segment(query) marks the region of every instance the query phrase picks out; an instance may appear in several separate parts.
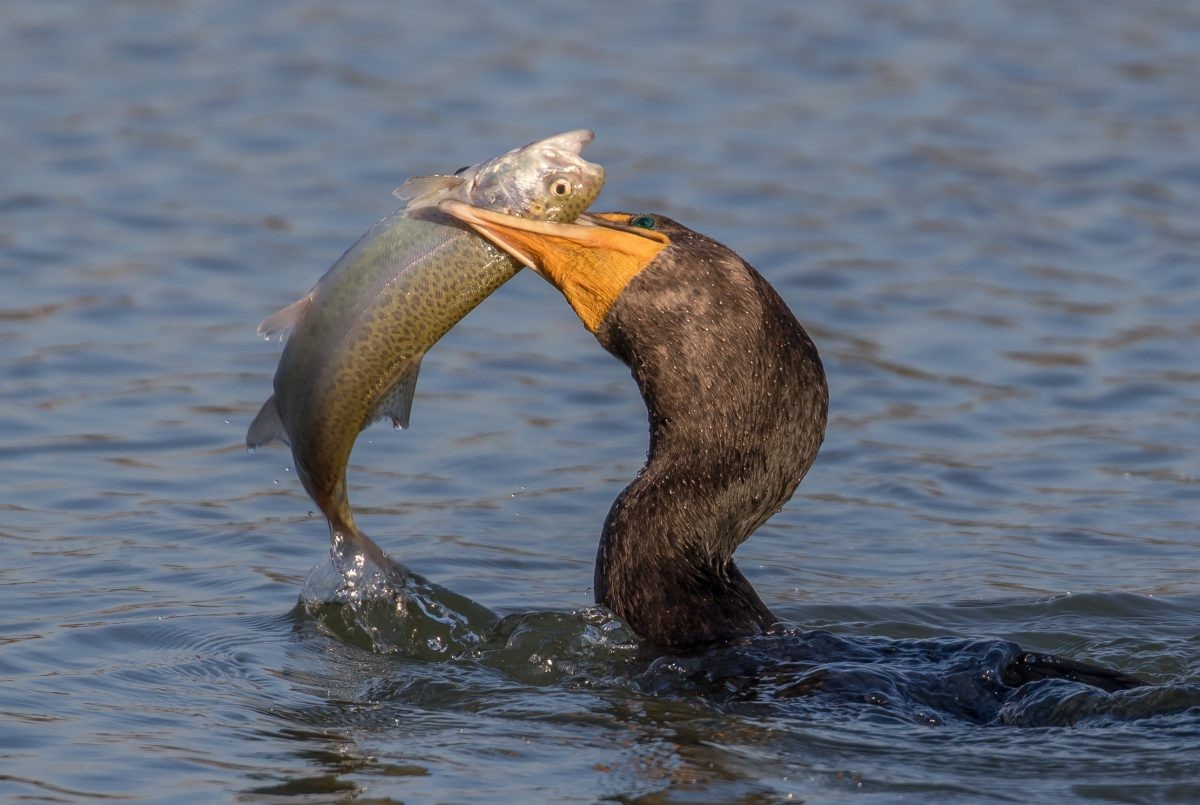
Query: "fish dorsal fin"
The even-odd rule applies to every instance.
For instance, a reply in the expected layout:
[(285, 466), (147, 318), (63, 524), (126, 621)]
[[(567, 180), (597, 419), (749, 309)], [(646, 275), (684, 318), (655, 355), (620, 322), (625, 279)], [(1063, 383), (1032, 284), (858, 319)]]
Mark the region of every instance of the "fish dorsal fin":
[(271, 395), (263, 405), (250, 426), (246, 438), (247, 449), (253, 450), (274, 441), (280, 441), (290, 446), (290, 440), (282, 423), (274, 395)]
[(394, 196), (406, 203), (406, 209), (411, 209), (434, 205), (441, 199), (446, 197), (455, 189), (462, 185), (465, 180), (462, 176), (446, 175), (430, 175), (410, 178), (392, 192)]
[(282, 341), (308, 310), (312, 303), (314, 292), (310, 292), (296, 301), (272, 314), (262, 321), (257, 329), (258, 336), (269, 339), (277, 334)]
[(395, 381), (385, 392), (369, 418), (367, 424), (385, 418), (390, 418), (394, 427), (403, 429), (408, 427), (414, 393), (423, 353), (412, 357), (402, 368), (398, 374)]

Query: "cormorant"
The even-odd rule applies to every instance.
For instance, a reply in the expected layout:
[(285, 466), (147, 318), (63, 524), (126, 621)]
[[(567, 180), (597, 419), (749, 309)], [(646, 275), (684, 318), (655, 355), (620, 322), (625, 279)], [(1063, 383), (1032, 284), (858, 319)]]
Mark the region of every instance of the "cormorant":
[[(778, 294), (756, 270), (725, 246), (666, 217), (652, 214), (606, 213), (585, 215), (585, 224), (551, 224), (504, 215), (457, 202), (444, 202), (441, 207), (556, 285), (604, 349), (629, 366), (649, 412), (650, 438), (647, 462), (614, 503), (603, 525), (595, 570), (594, 597), (651, 644), (671, 650), (688, 650), (765, 632), (778, 622), (733, 561), (734, 550), (787, 502), (815, 459), (825, 433), (829, 389), (816, 345)], [(1112, 691), (1145, 683), (1119, 672), (1049, 655), (1022, 652), (1002, 674), (1009, 685), (1044, 678), (1069, 678)]]

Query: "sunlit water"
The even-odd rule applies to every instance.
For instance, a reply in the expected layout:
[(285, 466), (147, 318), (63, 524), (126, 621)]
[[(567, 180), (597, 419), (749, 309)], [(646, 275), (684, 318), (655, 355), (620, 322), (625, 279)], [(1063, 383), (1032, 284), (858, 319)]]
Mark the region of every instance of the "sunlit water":
[[(1200, 362), (1200, 10), (1191, 3), (838, 3), (541, 5), (270, 2), (82, 3), (8, 2), (0, 38), (0, 644), (0, 797), (234, 799), (373, 797), (410, 801), (646, 799), (692, 801), (1161, 798), (1200, 799)], [(583, 125), (598, 131), (587, 154), (610, 172), (598, 209), (664, 212), (727, 243), (766, 274), (816, 337), (831, 379), (831, 424), (821, 457), (791, 504), (738, 552), (740, 565), (791, 631), (698, 657), (657, 657), (590, 600), (591, 567), (601, 518), (645, 453), (645, 414), (627, 371), (599, 349), (552, 288), (526, 272), (499, 290), (426, 358), (409, 432), (373, 428), (360, 438), (349, 475), (360, 524), (398, 560), (425, 579), (401, 597), (339, 598), (325, 531), (279, 448), (246, 454), (241, 438), (268, 390), (280, 346), (255, 339), (256, 322), (300, 293), (393, 203), (388, 192), (411, 174), (451, 170), (536, 138)], [(998, 697), (995, 708), (964, 713), (1007, 643), (1117, 666), (1154, 684), (1111, 696), (1071, 683), (1038, 683)]]

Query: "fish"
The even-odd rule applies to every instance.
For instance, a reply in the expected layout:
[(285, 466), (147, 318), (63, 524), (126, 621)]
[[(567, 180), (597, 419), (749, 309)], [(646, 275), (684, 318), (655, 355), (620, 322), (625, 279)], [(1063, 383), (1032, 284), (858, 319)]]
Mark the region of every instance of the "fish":
[(252, 450), (277, 440), (290, 445), (297, 477), (329, 523), (333, 554), (364, 556), (382, 567), (392, 566), (384, 553), (356, 525), (347, 495), (346, 468), (358, 434), (375, 421), (388, 418), (397, 429), (408, 427), (416, 382), (423, 356), (452, 326), (522, 268), (520, 263), (436, 207), (444, 200), (458, 200), (488, 209), (538, 220), (570, 224), (593, 203), (604, 184), (604, 168), (582, 158), (581, 149), (595, 137), (592, 130), (578, 129), (537, 141), (448, 175), (420, 176), (407, 181), (393, 193), (406, 204), (374, 225), (330, 267), (307, 294), (264, 320), (257, 331), (266, 338), (277, 336), (286, 340), (273, 381), (273, 391), (247, 430), (246, 445)]

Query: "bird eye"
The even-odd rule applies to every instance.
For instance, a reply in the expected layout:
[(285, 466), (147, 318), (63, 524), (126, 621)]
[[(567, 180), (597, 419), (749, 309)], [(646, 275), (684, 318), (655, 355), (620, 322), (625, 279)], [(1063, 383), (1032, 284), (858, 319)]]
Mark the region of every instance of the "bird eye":
[(629, 225), (635, 227), (649, 229), (654, 229), (655, 223), (653, 217), (647, 215), (635, 216), (630, 220)]
[(570, 189), (570, 183), (565, 179), (559, 178), (552, 181), (550, 185), (551, 192), (559, 196), (566, 195)]

